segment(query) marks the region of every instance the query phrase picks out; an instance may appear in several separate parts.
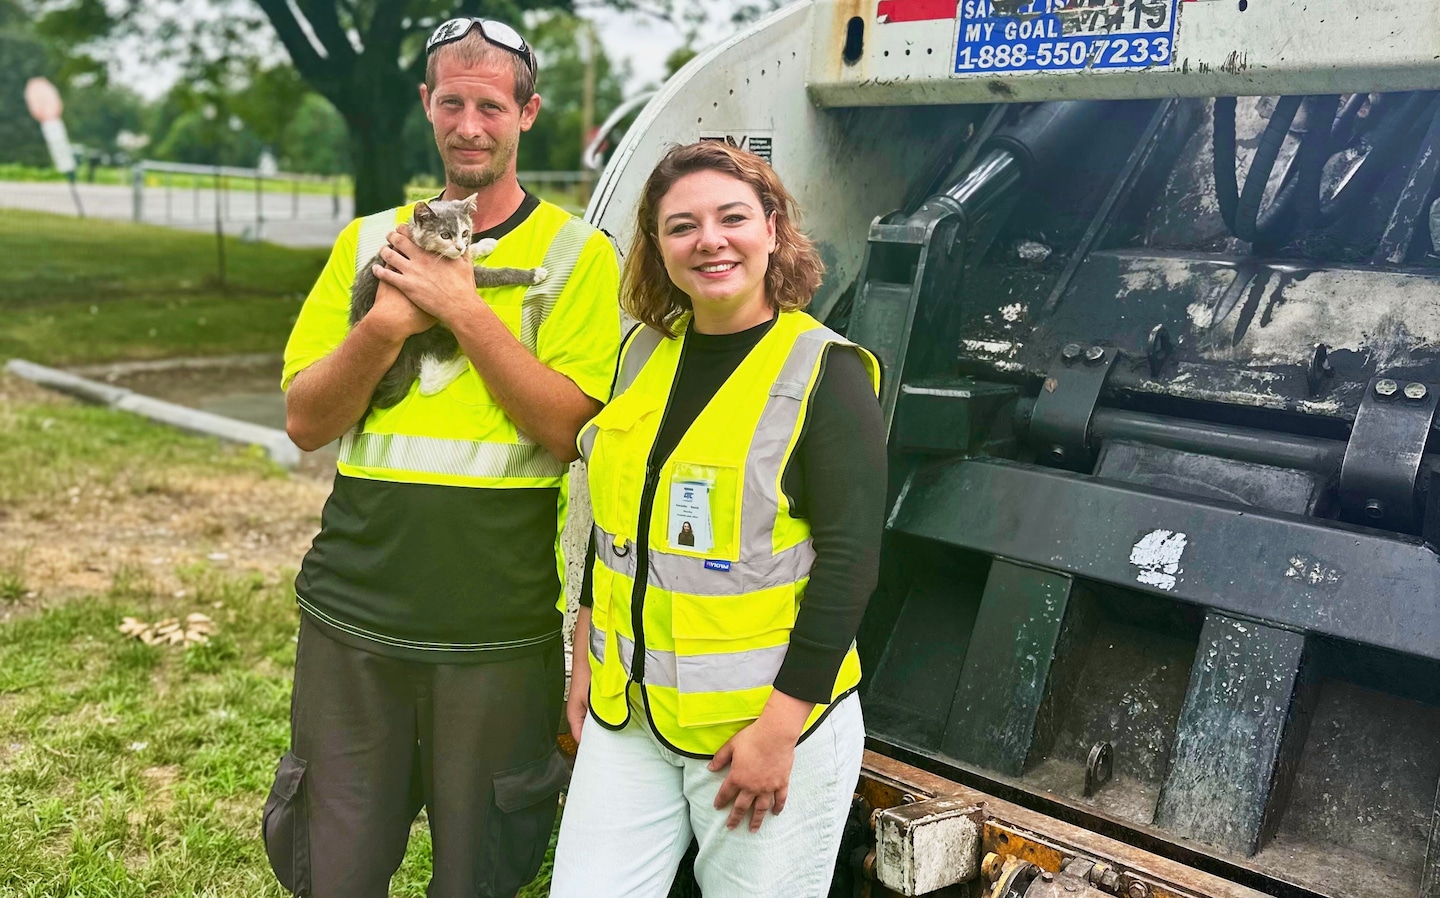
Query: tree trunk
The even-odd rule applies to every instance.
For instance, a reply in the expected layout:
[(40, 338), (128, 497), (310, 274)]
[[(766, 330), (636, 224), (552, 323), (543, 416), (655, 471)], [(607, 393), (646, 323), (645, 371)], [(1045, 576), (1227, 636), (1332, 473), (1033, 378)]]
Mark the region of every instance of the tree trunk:
[[(389, 79), (362, 74), (349, 86), (346, 106), (341, 109), (347, 123), (355, 183), (354, 191), (355, 215), (361, 216), (397, 206), (405, 202), (406, 173), (402, 131), (411, 103), (418, 102), (418, 98), (409, 85), (392, 71), (384, 73)], [(365, 72), (372, 67), (361, 65), (358, 70)]]

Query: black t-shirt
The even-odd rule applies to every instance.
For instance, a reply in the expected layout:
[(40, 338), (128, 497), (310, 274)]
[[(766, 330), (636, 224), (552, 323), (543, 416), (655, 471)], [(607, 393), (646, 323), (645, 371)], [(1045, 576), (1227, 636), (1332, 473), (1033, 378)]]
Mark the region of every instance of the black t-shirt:
[[(809, 520), (816, 558), (783, 664), (774, 683), (776, 689), (799, 700), (828, 703), (840, 664), (854, 639), (867, 603), (877, 583), (887, 477), (883, 419), (864, 363), (856, 352), (844, 347), (831, 347), (822, 364), (800, 439), (782, 477), (782, 487), (792, 502), (792, 515)], [(773, 320), (734, 334), (710, 335), (689, 331), (685, 349), (653, 455), (658, 460), (667, 459), (707, 403), (774, 324)], [(581, 596), (582, 605), (591, 605), (591, 573), (595, 549), (592, 538)]]

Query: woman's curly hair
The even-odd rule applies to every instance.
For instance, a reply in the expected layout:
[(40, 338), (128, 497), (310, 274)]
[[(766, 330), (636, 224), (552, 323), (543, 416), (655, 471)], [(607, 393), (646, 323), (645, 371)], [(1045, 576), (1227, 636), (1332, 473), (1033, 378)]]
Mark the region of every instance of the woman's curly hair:
[(763, 286), (770, 305), (780, 311), (805, 309), (822, 281), (825, 268), (811, 239), (799, 230), (796, 204), (770, 165), (758, 156), (713, 139), (671, 148), (647, 178), (638, 207), (633, 238), (625, 261), (621, 292), (621, 306), (635, 319), (673, 337), (675, 322), (692, 307), (690, 299), (669, 279), (659, 245), (657, 221), (660, 202), (678, 180), (689, 174), (709, 170), (729, 175), (753, 187), (761, 202), (764, 216), (775, 215), (776, 249), (770, 256)]

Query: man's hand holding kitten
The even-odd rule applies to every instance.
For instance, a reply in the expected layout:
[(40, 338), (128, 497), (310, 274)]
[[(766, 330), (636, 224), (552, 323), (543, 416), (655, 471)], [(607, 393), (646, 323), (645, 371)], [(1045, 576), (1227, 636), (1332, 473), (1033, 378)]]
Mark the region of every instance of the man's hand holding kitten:
[(372, 266), (373, 273), (382, 282), (373, 312), (378, 311), (388, 286), (398, 290), (402, 301), (407, 299), (416, 312), (428, 319), (430, 323), (407, 333), (418, 333), (438, 320), (448, 326), (460, 315), (474, 313), (481, 304), (474, 302), (476, 288), (474, 267), (468, 253), (452, 259), (426, 252), (413, 242), (408, 225), (401, 225), (389, 234), (380, 255), (385, 264)]

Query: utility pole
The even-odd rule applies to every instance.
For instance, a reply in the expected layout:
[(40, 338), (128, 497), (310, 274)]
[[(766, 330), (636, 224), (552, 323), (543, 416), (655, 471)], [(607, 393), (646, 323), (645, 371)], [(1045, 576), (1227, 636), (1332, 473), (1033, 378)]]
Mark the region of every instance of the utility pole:
[(597, 74), (596, 70), (597, 42), (593, 26), (587, 19), (579, 18), (577, 38), (584, 58), (584, 71), (582, 89), (582, 100), (580, 146), (582, 162), (582, 172), (579, 187), (581, 205), (588, 205), (591, 193), (593, 173), (583, 165), (584, 152), (588, 147), (595, 125), (594, 121), (596, 82)]

